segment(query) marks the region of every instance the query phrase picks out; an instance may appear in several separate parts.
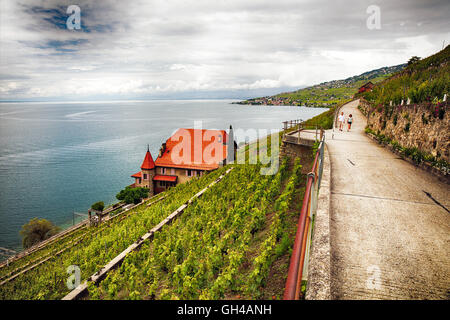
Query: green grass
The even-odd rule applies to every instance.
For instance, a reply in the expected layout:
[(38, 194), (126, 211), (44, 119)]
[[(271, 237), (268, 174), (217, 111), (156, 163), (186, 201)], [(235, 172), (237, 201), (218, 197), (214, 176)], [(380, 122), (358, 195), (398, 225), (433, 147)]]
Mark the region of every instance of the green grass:
[[(0, 300), (9, 299), (60, 299), (70, 291), (66, 286), (67, 274), (67, 266), (76, 265), (81, 268), (81, 280), (85, 280), (130, 245), (146, 232), (156, 225), (192, 196), (218, 177), (227, 167), (223, 167), (200, 178), (195, 178), (184, 184), (180, 184), (166, 191), (169, 196), (163, 200), (149, 207), (142, 204), (129, 212), (130, 214), (116, 220), (110, 220), (98, 226), (82, 230), (85, 234), (65, 251), (59, 255), (55, 256), (56, 251), (77, 237), (78, 233), (71, 235), (61, 243), (57, 241), (41, 251), (42, 259), (49, 254), (51, 258), (33, 269), (21, 275), (0, 287)], [(19, 259), (9, 266), (2, 274), (3, 275), (13, 268), (21, 267), (24, 263)], [(35, 254), (34, 258), (39, 258)]]
[(109, 274), (97, 287), (89, 286), (89, 299), (190, 299), (259, 298), (282, 294), (284, 285), (273, 287), (269, 277), (274, 262), (289, 253), (293, 238), (292, 218), (296, 219), (300, 205), (298, 188), (304, 181), (298, 159), (292, 171), (288, 169), (288, 162), (285, 158), (277, 175), (260, 175), (260, 165), (236, 165), (234, 170), (219, 183), (189, 206), (179, 218), (156, 234), (153, 241), (145, 243), (141, 250), (134, 252), (126, 257), (121, 267)]
[(375, 84), (383, 81), (388, 78), (394, 73), (404, 68), (404, 65), (397, 65), (399, 66), (385, 67), (367, 72), (360, 75), (341, 80), (335, 80), (323, 83), (291, 92), (285, 92), (270, 97), (249, 99), (239, 103), (242, 104), (276, 104), (281, 102), (284, 105), (295, 105), (313, 107), (333, 107), (339, 105), (342, 101), (351, 99), (361, 86), (369, 81)]
[(344, 101), (339, 101), (339, 104), (320, 114), (302, 123), (302, 127), (305, 128), (315, 128), (317, 125), (317, 128), (322, 128), (325, 130), (334, 128), (333, 127), (334, 115), (337, 108), (352, 100), (348, 99), (350, 100)]
[[(363, 84), (367, 82), (367, 79), (363, 79), (344, 86), (336, 88), (331, 87), (331, 85), (318, 85), (292, 92), (279, 94), (275, 97), (281, 97), (288, 98), (292, 100), (300, 100), (305, 102), (309, 105), (317, 106), (332, 107), (338, 105), (344, 100), (352, 99), (352, 97)], [(373, 83), (377, 83), (382, 81), (387, 78), (390, 74), (387, 75), (379, 76), (370, 80)]]
[(394, 105), (399, 105), (403, 99), (405, 103), (409, 97), (412, 104), (416, 103), (431, 102), (436, 103), (441, 102), (445, 93), (449, 94), (450, 84), (450, 64), (448, 63), (450, 59), (450, 46), (447, 46), (445, 49), (429, 57), (407, 66), (404, 70), (377, 84), (372, 91), (360, 95), (375, 106), (388, 106), (392, 100)]
[(365, 129), (365, 133), (374, 135), (377, 140), (381, 143), (386, 145), (390, 145), (398, 152), (403, 156), (412, 160), (417, 164), (423, 163), (424, 162), (444, 172), (449, 172), (450, 164), (445, 161), (445, 160), (437, 158), (431, 154), (421, 150), (416, 147), (406, 147), (402, 146), (395, 140), (389, 137), (384, 134), (377, 132), (368, 127)]

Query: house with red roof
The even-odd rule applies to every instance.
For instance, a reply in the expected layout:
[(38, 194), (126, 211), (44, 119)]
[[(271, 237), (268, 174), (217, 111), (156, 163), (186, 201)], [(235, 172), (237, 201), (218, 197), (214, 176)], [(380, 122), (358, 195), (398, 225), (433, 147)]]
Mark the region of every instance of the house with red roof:
[(144, 187), (149, 189), (150, 196), (161, 192), (179, 183), (183, 183), (195, 177), (199, 177), (206, 173), (216, 169), (235, 160), (237, 145), (234, 139), (232, 127), (230, 125), (229, 134), (224, 130), (191, 129), (181, 128), (176, 131), (172, 136), (163, 143), (159, 151), (158, 156), (154, 162), (148, 147), (140, 172), (132, 175), (135, 180), (134, 187)]
[(372, 90), (374, 86), (374, 84), (370, 81), (366, 83), (358, 89), (358, 93), (360, 93), (368, 91), (372, 91)]

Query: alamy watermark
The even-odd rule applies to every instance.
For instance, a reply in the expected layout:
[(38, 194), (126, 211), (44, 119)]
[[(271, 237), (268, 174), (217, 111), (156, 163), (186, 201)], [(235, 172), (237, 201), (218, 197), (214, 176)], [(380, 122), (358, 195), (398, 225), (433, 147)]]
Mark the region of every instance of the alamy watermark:
[(380, 30), (381, 28), (381, 11), (379, 6), (375, 5), (371, 5), (367, 7), (366, 12), (369, 16), (366, 21), (366, 25), (369, 30)]
[(69, 275), (66, 282), (67, 288), (70, 290), (72, 290), (79, 286), (81, 282), (81, 272), (79, 266), (75, 265), (70, 265), (67, 269), (66, 271)]
[(67, 8), (66, 13), (71, 15), (66, 19), (66, 25), (69, 30), (77, 30), (81, 29), (81, 10), (79, 6), (77, 5), (71, 5)]
[(380, 268), (376, 265), (372, 265), (368, 267), (367, 266), (367, 271), (368, 277), (366, 281), (366, 285), (367, 289), (372, 290), (380, 290), (381, 288), (381, 272)]

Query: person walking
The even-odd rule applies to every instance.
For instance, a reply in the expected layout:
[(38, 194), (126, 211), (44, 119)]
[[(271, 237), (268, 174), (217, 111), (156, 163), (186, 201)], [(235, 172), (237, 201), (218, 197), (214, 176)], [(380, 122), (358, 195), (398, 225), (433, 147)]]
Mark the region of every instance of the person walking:
[(338, 119), (339, 123), (339, 130), (342, 131), (343, 131), (345, 121), (345, 117), (343, 112), (339, 115)]
[(347, 120), (348, 126), (347, 132), (348, 131), (350, 131), (351, 127), (351, 126), (353, 122), (352, 114), (350, 114)]

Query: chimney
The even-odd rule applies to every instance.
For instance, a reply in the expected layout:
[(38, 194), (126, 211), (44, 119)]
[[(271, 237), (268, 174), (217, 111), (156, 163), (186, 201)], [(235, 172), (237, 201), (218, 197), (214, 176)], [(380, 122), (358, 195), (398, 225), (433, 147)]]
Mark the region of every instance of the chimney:
[(235, 146), (233, 130), (232, 126), (230, 125), (228, 136), (228, 138), (226, 142), (227, 144), (227, 154), (226, 163), (229, 164), (234, 162), (235, 158)]
[(159, 151), (159, 156), (157, 157), (161, 157), (164, 153), (166, 149), (166, 143), (162, 143), (161, 147)]

